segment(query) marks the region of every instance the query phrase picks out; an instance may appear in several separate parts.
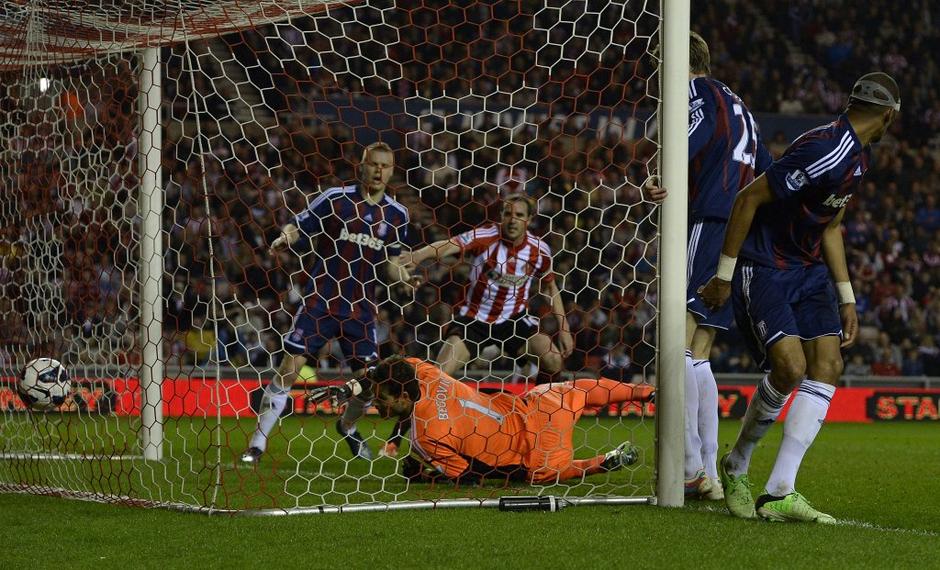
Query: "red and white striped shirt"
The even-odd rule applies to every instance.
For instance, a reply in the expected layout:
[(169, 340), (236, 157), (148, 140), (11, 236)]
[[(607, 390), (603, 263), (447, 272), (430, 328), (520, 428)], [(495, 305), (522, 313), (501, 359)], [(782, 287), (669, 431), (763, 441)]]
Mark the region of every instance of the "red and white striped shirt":
[(515, 246), (502, 239), (498, 225), (488, 225), (468, 231), (454, 237), (450, 240), (460, 247), (462, 252), (475, 254), (465, 297), (459, 305), (459, 315), (489, 323), (500, 323), (524, 311), (530, 299), (532, 282), (537, 279), (554, 280), (550, 248), (545, 242), (527, 231), (521, 245)]

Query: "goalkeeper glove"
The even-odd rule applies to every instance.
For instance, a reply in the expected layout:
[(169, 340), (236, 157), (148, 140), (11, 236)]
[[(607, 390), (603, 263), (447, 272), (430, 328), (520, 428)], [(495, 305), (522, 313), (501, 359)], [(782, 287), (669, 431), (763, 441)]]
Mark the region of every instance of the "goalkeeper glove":
[(305, 398), (308, 403), (318, 404), (332, 399), (340, 403), (344, 402), (353, 397), (358, 397), (364, 400), (372, 399), (372, 381), (365, 377), (359, 377), (351, 380), (341, 385), (320, 386), (313, 388)]

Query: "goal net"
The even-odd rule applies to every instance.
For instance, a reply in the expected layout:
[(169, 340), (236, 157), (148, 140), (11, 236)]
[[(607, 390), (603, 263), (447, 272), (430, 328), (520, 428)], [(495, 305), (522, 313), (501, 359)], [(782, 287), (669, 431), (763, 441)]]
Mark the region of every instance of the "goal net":
[[(352, 2), (348, 3), (205, 1), (97, 3), (24, 2), (4, 10), (0, 94), (0, 489), (209, 511), (314, 512), (345, 509), (484, 504), (504, 495), (545, 495), (602, 502), (623, 496), (641, 502), (655, 492), (653, 403), (637, 399), (592, 400), (568, 432), (547, 420), (509, 444), (489, 440), (479, 414), (495, 419), (493, 409), (466, 404), (464, 425), (490, 455), (472, 457), (472, 446), (454, 450), (460, 458), (497, 468), (500, 453), (517, 454), (523, 464), (536, 443), (557, 434), (578, 461), (597, 458), (630, 440), (639, 460), (620, 469), (592, 468), (552, 480), (506, 477), (467, 482), (409, 480), (401, 474), (409, 455), (440, 472), (447, 462), (413, 447), (412, 438), (431, 436), (416, 426), (400, 441), (395, 458), (381, 454), (396, 422), (368, 407), (356, 426), (375, 458), (355, 458), (336, 425), (343, 399), (307, 400), (318, 386), (341, 385), (356, 375), (342, 349), (371, 337), (380, 359), (399, 354), (441, 365), (445, 341), (454, 336), (469, 347), (453, 376), (471, 389), (514, 404), (522, 416), (538, 406), (530, 392), (537, 382), (608, 377), (603, 389), (653, 383), (656, 333), (657, 225), (653, 207), (640, 196), (658, 151), (656, 137), (658, 4), (635, 0)], [(392, 283), (384, 256), (391, 251), (376, 236), (335, 238), (324, 228), (314, 243), (273, 254), (268, 247), (331, 188), (360, 185), (362, 149), (378, 141), (392, 148), (396, 164), (386, 192), (408, 212), (403, 257), (441, 240), (496, 235), (496, 239), (418, 263), (419, 287)], [(28, 410), (15, 391), (24, 364), (40, 356), (60, 359), (72, 379), (72, 398), (54, 410)], [(283, 360), (299, 350), (306, 357), (258, 462), (242, 462)], [(365, 313), (328, 313), (347, 300), (342, 292), (326, 293), (317, 273), (356, 263), (370, 271), (342, 276), (369, 293)], [(312, 297), (330, 297), (326, 316), (338, 325), (320, 348), (307, 331), (290, 338)], [(518, 194), (533, 199), (529, 237), (513, 242), (503, 208)], [(501, 310), (505, 321), (486, 316), (481, 304), (498, 313), (489, 286), (517, 304)], [(565, 343), (551, 284), (556, 284), (572, 343)], [(551, 263), (521, 260), (522, 241)], [(539, 353), (535, 337), (551, 339), (555, 347)]]

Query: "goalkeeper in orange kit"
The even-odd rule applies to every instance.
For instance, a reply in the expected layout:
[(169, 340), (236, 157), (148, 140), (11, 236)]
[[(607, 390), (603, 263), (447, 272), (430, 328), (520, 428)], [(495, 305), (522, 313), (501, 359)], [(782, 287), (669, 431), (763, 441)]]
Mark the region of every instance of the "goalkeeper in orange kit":
[(521, 396), (506, 393), (484, 394), (446, 374), (434, 365), (414, 358), (393, 357), (384, 360), (344, 386), (320, 389), (346, 397), (365, 393), (373, 397), (373, 402), (382, 417), (411, 416), (411, 456), (403, 462), (404, 474), (412, 480), (428, 480), (443, 478), (466, 483), (491, 478), (547, 483), (616, 470), (637, 462), (637, 449), (628, 442), (605, 454), (582, 460), (575, 460), (572, 438), (575, 425), (585, 409), (630, 401), (648, 401), (654, 392), (652, 386), (628, 384), (608, 379), (585, 379), (542, 385)]

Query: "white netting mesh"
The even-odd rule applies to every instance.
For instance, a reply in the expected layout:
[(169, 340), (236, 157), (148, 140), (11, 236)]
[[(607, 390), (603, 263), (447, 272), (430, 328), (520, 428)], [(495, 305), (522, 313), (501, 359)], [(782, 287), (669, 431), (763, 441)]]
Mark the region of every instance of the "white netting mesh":
[[(659, 30), (658, 5), (632, 1), (507, 2), (491, 1), (400, 3), (181, 2), (171, 8), (149, 1), (34, 3), (3, 6), (0, 20), (13, 31), (1, 45), (0, 126), (4, 142), (0, 164), (0, 366), (0, 489), (59, 490), (117, 500), (135, 499), (220, 508), (288, 508), (504, 494), (505, 479), (478, 488), (407, 482), (399, 473), (409, 445), (406, 437), (398, 459), (355, 460), (336, 431), (334, 409), (304, 404), (304, 395), (315, 383), (350, 377), (335, 338), (301, 370), (284, 418), (270, 436), (267, 451), (257, 466), (238, 462), (255, 427), (263, 386), (275, 376), (287, 333), (305, 296), (319, 247), (302, 255), (268, 253), (280, 230), (327, 188), (356, 183), (360, 149), (376, 141), (388, 142), (398, 159), (389, 192), (409, 211), (409, 250), (500, 220), (501, 198), (520, 192), (538, 200), (530, 231), (548, 245), (574, 341), (573, 353), (563, 360), (564, 377), (607, 377), (641, 384), (651, 376), (655, 334), (656, 224), (639, 192), (657, 148), (654, 140), (656, 67), (649, 55)], [(141, 240), (142, 188), (140, 85), (143, 46), (160, 46), (163, 276), (163, 313), (162, 460), (143, 460), (140, 439), (157, 431), (141, 417), (142, 338)], [(404, 286), (388, 287), (381, 267), (376, 289), (376, 333), (380, 355), (402, 354), (435, 361), (473, 268), (472, 254), (463, 261), (427, 261), (418, 268), (425, 281), (413, 294)], [(568, 495), (651, 495), (653, 488), (650, 404), (607, 404), (578, 423), (572, 441), (576, 458), (591, 458), (629, 439), (640, 447), (640, 461), (630, 468), (537, 487), (540, 492)], [(61, 359), (73, 377), (76, 397), (59, 411), (28, 414), (14, 393), (15, 377), (26, 361), (43, 355)], [(536, 380), (537, 359), (521, 362), (489, 348), (456, 375), (478, 388), (521, 394)], [(394, 424), (369, 413), (358, 425), (373, 451), (381, 447)], [(537, 296), (526, 307), (550, 336), (558, 332), (549, 301)]]

